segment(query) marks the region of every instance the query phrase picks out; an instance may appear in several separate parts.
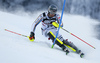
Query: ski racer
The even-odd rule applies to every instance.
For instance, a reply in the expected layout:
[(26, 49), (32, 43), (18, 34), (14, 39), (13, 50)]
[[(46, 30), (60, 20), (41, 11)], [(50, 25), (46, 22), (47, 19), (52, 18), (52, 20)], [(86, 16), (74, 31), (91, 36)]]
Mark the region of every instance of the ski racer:
[[(34, 41), (35, 37), (35, 30), (37, 25), (41, 22), (42, 22), (42, 28), (41, 26), (42, 33), (44, 36), (52, 40), (53, 41), (54, 41), (57, 31), (57, 27), (53, 26), (52, 23), (53, 22), (57, 22), (59, 25), (60, 21), (60, 16), (61, 15), (57, 14), (57, 6), (55, 5), (50, 5), (48, 9), (48, 12), (45, 12), (39, 15), (39, 16), (34, 22), (32, 25), (32, 29), (30, 35), (29, 40)], [(57, 44), (60, 48), (61, 46), (62, 50), (66, 52), (67, 55), (69, 52), (68, 48), (67, 47), (71, 48), (73, 51), (79, 54), (80, 54), (81, 57), (85, 54), (80, 51), (82, 50), (80, 50), (72, 43), (67, 40), (65, 40), (61, 34), (58, 34), (57, 38), (55, 42), (55, 44)], [(63, 27), (63, 23), (61, 23), (61, 27)]]

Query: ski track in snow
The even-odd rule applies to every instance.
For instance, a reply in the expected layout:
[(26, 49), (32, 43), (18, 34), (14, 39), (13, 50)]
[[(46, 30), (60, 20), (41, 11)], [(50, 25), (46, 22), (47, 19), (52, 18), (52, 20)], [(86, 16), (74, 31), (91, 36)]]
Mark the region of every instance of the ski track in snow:
[(78, 15), (74, 15), (64, 14), (63, 18), (64, 28), (66, 29), (77, 36), (81, 38), (90, 44), (96, 47), (96, 49), (91, 48), (91, 47), (74, 37), (64, 31), (60, 29), (60, 33), (62, 34), (65, 39), (69, 39), (69, 41), (71, 41), (80, 49), (85, 53), (85, 57), (84, 58), (80, 58), (78, 54), (71, 52), (67, 55), (56, 45), (55, 45), (53, 49), (51, 48), (52, 44), (52, 42), (47, 40), (48, 39), (43, 36), (42, 37), (41, 30), (41, 24), (38, 25), (36, 30), (35, 33), (36, 34), (35, 36), (36, 38), (34, 42), (30, 42), (28, 39), (28, 38), (17, 35), (6, 31), (3, 29), (7, 29), (21, 34), (28, 35), (30, 34), (31, 26), (34, 21), (38, 16), (41, 12), (37, 13), (37, 15), (29, 16), (24, 15), (22, 16), (11, 14), (4, 12), (0, 12), (0, 63), (56, 63), (54, 62), (59, 63), (100, 63), (99, 56), (100, 50), (100, 46), (99, 48), (100, 41), (95, 38), (95, 32), (93, 28), (98, 22), (94, 20), (87, 17), (80, 16)]

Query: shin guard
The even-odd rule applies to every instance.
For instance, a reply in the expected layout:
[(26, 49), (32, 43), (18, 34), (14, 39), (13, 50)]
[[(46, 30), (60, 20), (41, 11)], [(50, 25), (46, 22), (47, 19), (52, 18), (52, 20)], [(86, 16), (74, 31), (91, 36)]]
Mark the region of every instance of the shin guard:
[[(62, 41), (57, 38), (56, 39), (55, 44), (56, 44), (60, 47), (64, 47), (64, 45)], [(49, 37), (53, 42), (55, 38), (55, 35), (50, 31), (48, 34)]]

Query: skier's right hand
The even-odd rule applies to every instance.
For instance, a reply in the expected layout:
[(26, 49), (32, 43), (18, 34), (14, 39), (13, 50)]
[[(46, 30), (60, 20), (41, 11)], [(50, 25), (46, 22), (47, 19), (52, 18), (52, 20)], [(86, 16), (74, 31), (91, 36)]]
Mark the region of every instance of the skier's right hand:
[(33, 32), (31, 32), (30, 35), (29, 39), (30, 41), (34, 41), (35, 37), (35, 33)]

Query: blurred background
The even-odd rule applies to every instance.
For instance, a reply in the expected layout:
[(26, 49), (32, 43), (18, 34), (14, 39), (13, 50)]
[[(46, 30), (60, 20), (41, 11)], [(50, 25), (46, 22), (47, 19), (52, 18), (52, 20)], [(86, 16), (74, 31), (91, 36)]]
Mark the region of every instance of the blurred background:
[[(52, 4), (54, 4), (58, 6), (58, 11), (61, 11), (62, 10), (63, 2), (64, 0), (0, 0), (0, 11), (6, 12), (15, 13), (19, 11), (23, 11), (27, 13), (31, 13), (31, 14), (37, 11), (42, 11), (47, 10), (49, 5)], [(70, 14), (74, 14), (86, 16), (89, 16), (90, 18), (98, 20), (100, 23), (100, 0), (66, 0), (67, 1), (66, 4), (65, 8), (65, 12)], [(100, 24), (98, 24), (95, 28), (94, 30), (97, 30), (98, 34), (97, 38), (100, 39)]]

